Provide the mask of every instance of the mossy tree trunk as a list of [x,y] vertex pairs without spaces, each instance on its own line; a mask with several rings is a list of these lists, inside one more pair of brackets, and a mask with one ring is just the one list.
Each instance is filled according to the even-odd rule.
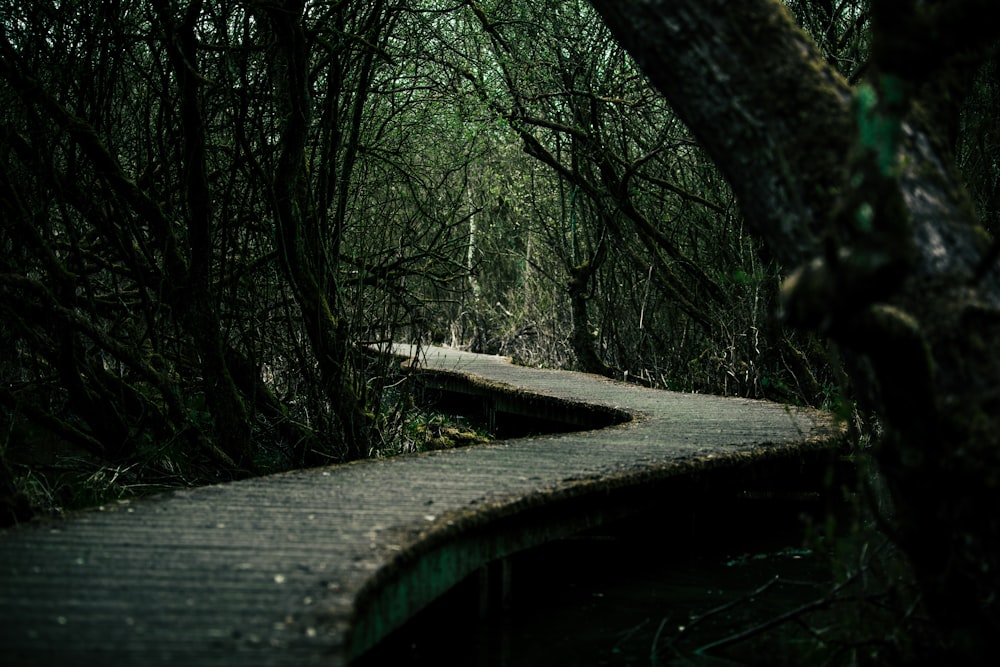
[[964,660],[983,661],[1000,626],[1000,352],[993,343],[1000,332],[1000,271],[983,261],[992,254],[954,167],[950,149],[962,95],[999,32],[987,2],[919,3],[873,2],[874,48],[868,81],[854,90],[834,72],[777,0],[650,0],[628,3],[593,0],[596,9],[697,136],[732,184],[747,220],[783,265],[798,268],[784,285],[786,315],[792,324],[825,333],[867,362],[850,370],[856,383],[870,391],[887,433],[875,453],[895,499],[893,530],[920,580],[928,610],[953,639]]
[[330,413],[331,435],[341,441],[328,451],[302,451],[302,462],[308,464],[357,459],[366,455],[373,419],[365,411],[363,398],[355,387],[355,374],[352,369],[352,341],[346,320],[337,310],[338,287],[323,278],[335,273],[339,235],[335,229],[329,253],[323,252],[318,234],[320,226],[308,176],[306,149],[311,120],[309,92],[309,51],[302,19],[304,2],[288,2],[285,6],[261,5],[262,12],[268,20],[275,37],[279,104],[284,113],[279,156],[271,187],[272,203],[279,260],[301,313],[320,374]]
[[183,140],[181,174],[188,236],[186,268],[182,275],[172,276],[171,303],[199,351],[204,395],[215,424],[220,446],[232,465],[253,470],[250,420],[246,405],[233,379],[226,359],[221,322],[214,298],[213,251],[214,215],[211,209],[213,199],[206,161],[206,126],[201,107],[201,78],[198,72],[198,42],[196,25],[201,16],[202,2],[192,2],[178,21],[173,17],[169,5],[161,0],[154,5],[167,38],[167,55],[176,77],[180,101],[180,121]]

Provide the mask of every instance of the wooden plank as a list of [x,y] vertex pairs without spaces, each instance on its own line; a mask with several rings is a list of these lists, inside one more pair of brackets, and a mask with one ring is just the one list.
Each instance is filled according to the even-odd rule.
[[570,407],[587,403],[632,417],[627,423],[602,429],[498,442],[489,445],[308,470],[221,485],[172,492],[141,501],[118,503],[56,520],[38,521],[0,533],[0,640],[4,665],[341,665],[360,654],[464,576],[510,553],[622,516],[654,501],[659,490],[681,479],[779,467],[835,446],[843,431],[828,414],[761,402],[654,391],[583,374],[514,367],[502,358],[432,348],[421,351],[419,362],[436,372],[451,374],[513,400],[534,398]]

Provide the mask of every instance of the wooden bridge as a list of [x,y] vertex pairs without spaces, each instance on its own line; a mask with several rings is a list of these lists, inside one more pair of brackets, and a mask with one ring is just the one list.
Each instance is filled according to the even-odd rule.
[[[843,430],[825,413],[762,402],[651,390],[578,373],[515,367],[502,358],[430,347],[419,352],[420,377],[432,396],[491,421],[563,433],[498,441],[491,444],[302,471],[170,493],[73,514],[65,519],[34,522],[0,533],[0,662],[4,665],[345,665],[365,652],[435,598],[470,574],[511,554],[654,506],[668,488],[722,484],[738,487],[796,479],[799,471],[832,453]],[[407,347],[397,349],[403,357],[417,352]]]

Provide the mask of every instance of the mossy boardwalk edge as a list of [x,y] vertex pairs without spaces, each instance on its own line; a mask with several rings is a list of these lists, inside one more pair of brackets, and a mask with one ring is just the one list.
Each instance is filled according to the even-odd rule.
[[835,448],[843,429],[827,414],[754,401],[653,391],[578,373],[519,368],[500,358],[429,347],[418,361],[433,371],[463,377],[508,397],[592,408],[603,414],[628,414],[632,421],[607,428],[504,441],[486,445],[303,471],[171,493],[136,502],[115,504],[55,520],[39,521],[0,533],[0,648],[3,665],[344,665],[466,574],[490,560],[649,506],[665,487],[685,480],[768,471],[787,476],[816,454]]

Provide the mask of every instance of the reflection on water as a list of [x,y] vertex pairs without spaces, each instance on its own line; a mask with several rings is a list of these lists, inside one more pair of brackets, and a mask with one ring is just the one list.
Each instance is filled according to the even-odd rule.
[[[829,558],[806,549],[803,515],[817,509],[807,504],[756,500],[718,507],[714,512],[700,513],[695,524],[666,520],[661,512],[595,533],[554,543],[511,558],[512,609],[492,609],[480,616],[480,579],[474,576],[419,615],[366,658],[362,665],[412,665],[506,667],[544,666],[793,664],[775,652],[796,651],[796,644],[809,638],[792,623],[779,640],[752,640],[698,654],[693,651],[822,596],[829,585]],[[692,618],[714,609],[718,610],[693,624]]]

